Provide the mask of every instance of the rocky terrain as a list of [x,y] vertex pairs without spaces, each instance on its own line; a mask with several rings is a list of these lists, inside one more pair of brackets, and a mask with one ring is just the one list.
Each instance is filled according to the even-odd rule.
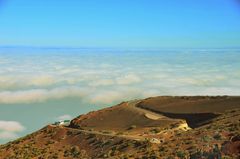
[[81,115],[72,120],[70,126],[49,125],[43,128],[38,131],[19,139],[0,146],[0,159],[7,159],[69,159],[73,158],[90,159],[101,158],[126,159],[130,158],[135,159],[153,159],[160,158],[173,159],[177,158],[182,159],[189,158],[194,159],[235,158],[240,158],[240,97],[218,96],[213,97],[205,96],[198,96],[190,97],[186,96],[178,97],[163,96],[159,97],[153,97],[141,100],[135,100],[121,103],[115,106]]

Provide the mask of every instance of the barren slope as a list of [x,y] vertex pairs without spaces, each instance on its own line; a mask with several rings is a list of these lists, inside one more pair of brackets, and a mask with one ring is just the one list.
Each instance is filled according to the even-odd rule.
[[180,122],[180,120],[173,120],[169,118],[163,117],[159,119],[155,119],[155,120],[148,116],[154,115],[146,113],[146,110],[142,110],[135,107],[136,106],[128,103],[130,102],[125,102],[116,106],[92,112],[89,113],[84,115],[80,115],[79,117],[74,119],[71,123],[71,127],[86,129],[103,130],[121,131],[125,131],[131,128],[131,126],[134,126],[139,129],[147,127],[165,127],[171,124],[172,123]]
[[[69,127],[49,125],[38,131],[12,142],[0,146],[0,159],[48,159],[97,158],[107,158],[120,159],[135,158],[144,159],[153,158],[151,159],[160,158],[166,159],[173,158],[186,158],[197,159],[201,158],[206,159],[210,157],[214,158],[221,157],[240,158],[240,118],[239,97],[156,97],[143,100],[133,101],[122,103],[116,106],[82,115],[74,119]],[[190,115],[192,119],[197,119],[203,115],[208,113],[213,114],[220,114],[206,120],[212,122],[203,122],[193,129],[189,128],[182,115]],[[192,120],[197,122],[199,120]]]
[[142,100],[138,105],[137,103],[137,107],[144,109],[146,109],[163,115],[170,118],[177,119],[182,119],[186,120],[189,126],[193,128],[195,128],[203,125],[209,123],[213,119],[220,115],[227,110],[236,109],[236,108],[240,108],[240,97],[220,96],[195,96],[191,97],[187,96],[175,97],[165,96],[161,96],[159,97],[153,97]]
[[231,109],[240,108],[240,97],[238,96],[191,96],[178,96],[174,97],[168,96],[161,96],[157,97],[153,97],[142,100],[138,105],[140,107],[144,108],[161,112],[170,113],[185,113],[183,114],[192,113],[221,113],[226,111],[227,110]]

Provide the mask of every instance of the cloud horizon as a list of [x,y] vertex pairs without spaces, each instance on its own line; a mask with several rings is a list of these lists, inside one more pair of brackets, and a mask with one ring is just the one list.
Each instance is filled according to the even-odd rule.
[[20,123],[16,121],[8,121],[0,120],[0,137],[1,141],[3,139],[14,139],[18,137],[18,133],[24,131],[26,128]]

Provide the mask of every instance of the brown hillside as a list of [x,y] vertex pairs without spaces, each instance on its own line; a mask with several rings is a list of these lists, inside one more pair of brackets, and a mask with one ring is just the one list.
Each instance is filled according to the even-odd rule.
[[160,97],[154,97],[148,98],[144,100],[137,104],[137,107],[149,110],[163,115],[170,118],[177,119],[182,119],[186,120],[186,121],[191,128],[195,128],[208,123],[213,119],[220,115],[227,110],[236,109],[236,108],[240,108],[240,97],[220,96],[195,96],[191,97],[187,96],[175,97],[166,96]]
[[138,105],[140,107],[166,113],[185,113],[183,114],[192,113],[221,113],[226,111],[227,110],[231,109],[240,108],[240,97],[238,96],[234,97],[226,96],[192,96],[194,97],[185,96],[177,97],[179,96],[174,97],[168,96],[161,96],[159,97],[152,97],[141,101]]
[[128,102],[124,102],[116,106],[108,108],[98,111],[87,113],[89,114],[79,116],[79,117],[74,119],[71,123],[71,127],[86,129],[103,130],[124,131],[128,129],[132,126],[136,126],[136,128],[155,127],[165,127],[171,124],[172,123],[179,122],[178,120],[174,120],[164,117],[158,120],[153,120],[146,117],[145,113],[139,110],[132,106],[128,106]]
[[[19,139],[0,146],[0,159],[96,159],[108,158],[113,159],[198,159],[221,158],[231,158],[236,159],[240,157],[240,118],[239,97],[155,97],[146,99],[126,102],[119,104],[119,105],[82,115],[72,120],[70,126],[49,125],[38,131]],[[188,125],[190,121],[198,123],[198,126],[189,128]],[[165,108],[169,106],[169,110]]]

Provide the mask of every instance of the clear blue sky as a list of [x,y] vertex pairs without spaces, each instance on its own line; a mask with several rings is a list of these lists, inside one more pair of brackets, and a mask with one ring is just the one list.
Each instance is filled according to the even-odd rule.
[[236,0],[199,0],[197,1],[189,0],[102,0],[0,0],[0,46],[16,45],[33,46],[49,46],[72,47],[156,47],[158,48],[165,47],[240,47],[240,3]]

